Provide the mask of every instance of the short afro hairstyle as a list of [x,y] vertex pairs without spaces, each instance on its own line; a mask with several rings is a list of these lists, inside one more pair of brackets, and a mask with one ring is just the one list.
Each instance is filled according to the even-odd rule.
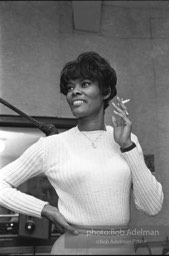
[[104,105],[104,109],[108,108],[109,102],[112,99],[116,96],[117,92],[116,88],[117,78],[115,70],[113,69],[108,61],[97,53],[92,51],[89,52],[86,52],[82,53],[74,60],[67,63],[66,64],[63,68],[61,72],[60,79],[60,91],[65,95],[67,95],[68,91],[67,86],[70,80],[73,80],[81,78],[82,79],[89,79],[92,81],[98,81],[99,85],[99,87],[103,95],[109,95],[105,100]]

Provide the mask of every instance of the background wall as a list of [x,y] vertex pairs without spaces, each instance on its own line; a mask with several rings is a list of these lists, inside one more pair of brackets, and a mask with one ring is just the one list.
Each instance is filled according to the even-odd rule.
[[[165,1],[102,1],[101,10],[100,31],[96,33],[74,30],[72,18],[72,1],[0,1],[0,96],[29,115],[72,117],[64,96],[59,93],[59,75],[64,63],[74,58],[83,51],[95,50],[108,59],[117,72],[118,80],[117,90],[120,97],[132,99],[128,106],[133,126],[133,131],[138,137],[145,154],[155,154],[155,176],[162,183],[165,195],[164,207],[160,214],[150,218],[136,209],[132,202],[132,222],[141,224],[154,225],[165,227],[159,237],[153,239],[158,240],[165,238],[169,232],[165,230],[169,225],[169,192],[168,188],[169,184],[169,105],[168,101],[169,95],[168,85],[169,79],[169,3]],[[111,117],[114,109],[110,106],[106,113],[106,123],[111,125]],[[1,104],[0,109],[0,114],[15,114]]]

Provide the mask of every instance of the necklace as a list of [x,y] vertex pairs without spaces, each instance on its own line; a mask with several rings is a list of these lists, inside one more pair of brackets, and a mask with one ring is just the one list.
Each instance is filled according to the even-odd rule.
[[80,133],[90,141],[93,148],[97,148],[96,143],[97,142],[100,137],[101,139],[101,137],[105,131],[106,129],[106,128],[105,126],[105,130],[102,131],[94,140],[94,141],[89,137],[87,136],[85,132],[79,130]]

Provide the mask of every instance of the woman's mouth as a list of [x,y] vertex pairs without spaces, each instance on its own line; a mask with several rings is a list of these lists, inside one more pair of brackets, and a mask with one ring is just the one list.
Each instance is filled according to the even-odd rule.
[[73,102],[73,106],[80,106],[85,102],[82,100],[76,100]]

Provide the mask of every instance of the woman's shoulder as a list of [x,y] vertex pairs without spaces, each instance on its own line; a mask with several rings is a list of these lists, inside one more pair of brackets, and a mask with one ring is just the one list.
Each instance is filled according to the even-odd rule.
[[58,133],[58,134],[51,135],[46,137],[41,137],[40,140],[43,141],[41,142],[46,144],[50,143],[54,143],[59,142],[63,140],[72,135],[75,133],[76,127],[74,127],[69,129]]

